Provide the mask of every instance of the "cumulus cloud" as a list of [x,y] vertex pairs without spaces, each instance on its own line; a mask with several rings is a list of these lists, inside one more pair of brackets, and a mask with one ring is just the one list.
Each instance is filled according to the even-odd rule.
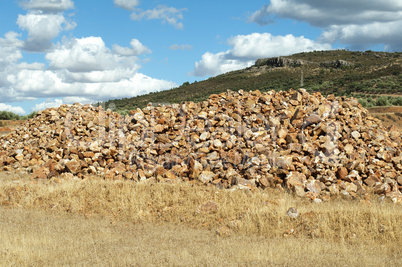
[[22,53],[21,53],[20,49],[23,45],[23,42],[17,38],[21,35],[14,32],[9,32],[5,34],[5,38],[0,38],[0,72],[5,70],[6,68],[7,67],[18,62],[22,57]]
[[52,41],[54,38],[58,36],[61,31],[65,30],[69,30],[73,29],[76,25],[74,22],[66,20],[66,18],[61,14],[44,14],[40,12],[31,12],[25,15],[18,15],[17,23],[21,29],[28,31],[28,37],[25,41],[24,45],[24,49],[28,51],[35,52],[44,52],[49,50],[53,46]]
[[73,1],[69,0],[31,0],[29,1],[24,1],[20,2],[20,4],[24,9],[28,9],[39,10],[48,13],[55,13],[64,11],[69,9],[73,9],[74,5]]
[[169,49],[174,50],[191,50],[193,47],[191,45],[187,44],[181,44],[183,45],[176,44],[174,44],[170,46]]
[[[138,72],[140,66],[137,62],[138,58],[132,55],[120,55],[108,48],[100,37],[87,37],[85,38],[74,38],[70,40],[65,40],[45,56],[49,63],[49,67],[45,68],[45,64],[18,62],[20,58],[16,53],[13,66],[2,76],[0,71],[0,82],[2,78],[6,81],[0,89],[2,101],[21,100],[43,98],[49,99],[38,105],[36,109],[57,105],[70,102],[74,99],[91,103],[116,98],[131,97],[142,94],[169,89],[178,85],[169,81],[152,78]],[[10,33],[7,38],[0,39],[0,43],[11,43],[15,35]],[[140,43],[132,40],[132,49],[138,49]]]
[[139,0],[114,0],[114,4],[117,6],[130,11],[134,10],[135,7],[139,5]]
[[257,23],[261,25],[266,25],[274,22],[276,17],[288,18],[308,23],[316,27],[325,29],[320,40],[326,42],[335,43],[338,41],[343,44],[347,44],[354,47],[359,47],[375,44],[384,44],[390,47],[400,47],[402,42],[399,37],[400,27],[402,20],[402,2],[399,0],[386,0],[382,1],[372,0],[361,0],[349,1],[339,0],[327,1],[305,0],[271,0],[269,5],[264,5],[261,9],[256,11],[250,16],[248,21]]
[[136,57],[128,57],[113,53],[105,44],[101,37],[92,37],[79,38],[75,38],[71,40],[64,41],[62,45],[58,47],[46,55],[46,59],[49,60],[50,69],[64,69],[73,72],[83,72],[100,71],[111,70],[121,68],[133,68],[138,69],[139,65],[135,65]]
[[17,106],[13,106],[2,103],[0,103],[0,111],[5,111],[12,112],[17,114],[22,115],[26,114],[25,110],[21,107]]
[[32,109],[32,111],[38,111],[43,110],[49,108],[58,107],[63,104],[63,100],[59,99],[54,99],[48,98],[50,99],[47,99],[43,102],[39,104],[36,104]]
[[290,34],[283,36],[274,36],[269,33],[253,33],[249,35],[240,35],[230,38],[227,43],[234,48],[225,52],[220,52],[215,54],[207,52],[202,57],[201,61],[195,63],[195,66],[192,75],[199,76],[216,75],[230,71],[247,67],[253,64],[256,59],[277,56],[282,56],[304,51],[325,50],[331,49],[331,45],[323,43],[319,43],[301,36],[300,37],[296,37]]
[[[69,0],[33,0],[22,2],[21,5],[28,10],[27,14],[18,16],[17,23],[22,30],[26,30],[29,37],[25,40],[20,40],[21,34],[14,32],[9,32],[0,38],[0,94],[1,108],[21,114],[26,112],[19,107],[13,107],[7,103],[43,99],[47,99],[34,107],[37,110],[57,106],[64,103],[70,104],[75,102],[86,103],[92,103],[116,98],[131,97],[152,92],[169,89],[179,86],[173,82],[152,78],[138,72],[141,67],[138,56],[152,52],[148,47],[144,45],[137,39],[132,39],[129,47],[123,47],[115,44],[112,49],[107,47],[101,37],[68,38],[63,36],[61,42],[54,44],[53,40],[63,31],[73,29],[76,24],[66,19],[61,12],[74,7],[73,2]],[[45,58],[48,64],[36,62],[24,62],[22,51],[45,52]],[[115,1],[115,4],[128,8],[130,4],[134,6],[139,3],[136,1]],[[181,18],[178,14],[173,13],[172,17]],[[163,19],[165,15],[160,14],[158,18]]]
[[52,40],[58,36],[60,32],[74,29],[77,26],[75,22],[64,17],[63,12],[74,7],[74,3],[70,0],[32,0],[28,1],[23,1],[19,3],[23,8],[28,10],[27,14],[23,15],[22,14],[18,15],[17,23],[20,28],[27,31],[28,37],[24,42],[23,49],[30,52],[44,52],[49,51],[53,47]]
[[365,24],[374,21],[385,22],[399,20],[402,18],[402,2],[398,0],[386,0],[382,1],[372,0],[363,0],[349,1],[339,0],[327,1],[305,0],[271,0],[269,5],[265,5],[259,10],[255,12],[250,16],[249,21],[258,23],[263,25],[272,20],[273,16],[280,16],[306,22],[319,27],[326,27],[332,25],[357,24]]
[[116,44],[113,45],[113,49],[114,53],[115,53],[122,56],[138,56],[142,54],[151,53],[152,53],[150,49],[142,44],[138,39],[132,39],[130,43],[131,47],[122,47]]
[[331,45],[327,44],[318,43],[312,40],[305,38],[304,36],[296,37],[290,34],[283,36],[274,36],[269,33],[253,33],[249,35],[240,35],[233,37],[228,40],[228,43],[233,46],[231,53],[235,57],[255,60],[262,57],[270,57],[282,55],[287,55],[303,51],[326,50],[331,49]]
[[253,61],[249,60],[245,60],[240,58],[233,58],[231,51],[221,52],[214,54],[209,52],[203,53],[201,61],[195,63],[195,67],[191,75],[203,77],[204,76],[213,76],[217,75],[238,69],[244,68],[249,66],[253,64]]
[[378,43],[383,43],[387,45],[389,51],[400,51],[402,48],[402,42],[399,37],[394,35],[402,29],[402,20],[400,21],[384,23],[375,22],[364,25],[348,25],[344,26],[334,25],[330,27],[320,35],[320,41],[333,43],[338,41],[342,44],[348,45],[357,49],[361,49],[366,48],[369,44]]
[[21,35],[14,32],[9,32],[5,34],[4,38],[0,38],[0,94],[4,100],[6,94],[3,94],[1,88],[5,88],[10,85],[8,78],[9,74],[15,72],[19,62],[23,57],[22,53],[20,49],[23,45],[22,41],[17,38]]
[[177,29],[183,29],[183,23],[179,20],[183,20],[183,16],[182,12],[187,10],[186,8],[180,9],[175,8],[173,7],[169,7],[165,5],[158,5],[157,7],[151,10],[149,10],[135,9],[133,13],[130,15],[131,19],[141,21],[139,20],[145,19],[144,18],[149,20],[153,19],[157,19],[161,20],[163,24],[167,23],[174,26]]

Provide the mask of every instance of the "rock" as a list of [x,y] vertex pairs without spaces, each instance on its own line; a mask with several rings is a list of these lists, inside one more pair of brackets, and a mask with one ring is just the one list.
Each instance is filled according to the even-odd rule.
[[299,214],[296,208],[291,207],[291,208],[288,209],[286,213],[287,216],[292,219],[296,219],[297,218]]
[[402,164],[401,135],[395,127],[385,128],[352,98],[329,96],[325,98],[319,93],[310,94],[303,89],[280,92],[246,92],[242,91],[217,94],[200,103],[187,102],[180,104],[152,106],[134,110],[124,117],[112,111],[81,104],[67,105],[38,112],[36,117],[27,121],[19,128],[0,138],[0,171],[20,170],[28,172],[37,178],[50,178],[60,175],[64,176],[83,177],[96,174],[107,179],[154,180],[159,181],[180,179],[197,181],[207,184],[211,183],[220,188],[243,189],[249,190],[255,187],[272,187],[282,191],[289,190],[301,197],[326,200],[331,196],[340,195],[348,200],[367,191],[385,195],[400,193],[402,185]]
[[75,175],[76,174],[81,170],[81,166],[79,161],[76,159],[72,159],[74,160],[69,160],[69,161],[65,163],[66,170],[71,173]]
[[346,176],[347,178],[348,172],[348,171],[346,167],[340,167],[337,172],[337,175],[338,179],[345,180]]
[[230,236],[232,234],[232,230],[227,226],[223,225],[224,226],[220,226],[216,231],[216,234],[220,236]]
[[313,114],[311,115],[306,118],[305,119],[303,124],[303,128],[307,127],[311,125],[316,124],[322,121],[321,117],[315,114]]
[[303,188],[305,187],[306,179],[305,175],[301,173],[297,172],[290,172],[286,179],[286,184],[288,188],[294,188],[295,186],[299,186]]
[[197,161],[193,159],[191,159],[190,162],[190,177],[194,179],[198,179],[198,178],[201,173],[203,169],[203,168],[202,164]]
[[397,179],[398,184],[401,186],[402,186],[402,176],[398,176]]
[[338,187],[334,184],[333,184],[329,187],[329,191],[331,195],[335,196],[339,195],[340,192]]
[[218,206],[216,202],[212,201],[208,201],[200,205],[199,210],[200,212],[207,213],[214,213],[218,211]]
[[346,183],[346,191],[349,193],[353,192],[356,193],[357,191],[357,186],[353,183],[346,182],[345,185]]
[[199,180],[204,183],[207,183],[212,181],[215,176],[215,173],[214,173],[210,171],[202,171],[200,175],[198,176],[198,180]]
[[315,195],[320,195],[321,191],[321,188],[319,184],[318,185],[318,181],[311,181],[306,184],[306,189],[310,192],[317,194]]
[[208,132],[203,132],[200,136],[200,140],[205,141],[210,138],[210,133]]

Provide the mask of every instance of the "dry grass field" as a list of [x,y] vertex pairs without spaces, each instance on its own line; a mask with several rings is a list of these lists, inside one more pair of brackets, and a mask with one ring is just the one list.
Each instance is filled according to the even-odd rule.
[[[317,265],[326,266],[400,266],[402,259],[402,206],[388,202],[379,202],[376,196],[371,196],[371,200],[364,199],[348,200],[336,199],[318,204],[273,190],[240,191],[218,190],[212,187],[197,186],[186,183],[173,184],[148,182],[138,183],[127,181],[106,181],[95,177],[85,180],[66,180],[59,178],[48,180],[33,180],[25,175],[16,173],[0,173],[0,265],[44,266],[75,265],[90,265],[113,266],[127,265],[148,266],[186,266],[190,265],[227,266],[297,266]],[[287,217],[286,212],[289,207],[296,207],[300,214],[295,220]]]
[[381,120],[384,126],[389,126],[394,125],[400,130],[402,130],[402,107],[399,107],[394,106],[390,107],[378,107],[368,108],[369,111],[371,116],[375,117]]

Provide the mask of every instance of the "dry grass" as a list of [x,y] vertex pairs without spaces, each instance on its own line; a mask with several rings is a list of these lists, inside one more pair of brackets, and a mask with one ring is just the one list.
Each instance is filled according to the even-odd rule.
[[1,237],[0,246],[0,265],[46,266],[79,265],[122,266],[126,265],[149,266],[197,266],[201,265],[214,266],[309,266],[313,265],[322,266],[398,266],[400,258],[400,249],[387,246],[340,242],[331,242],[321,239],[291,238],[287,239],[279,238],[269,238],[253,235],[248,236],[236,235],[221,238],[212,231],[195,229],[170,224],[159,226],[148,224],[135,224],[118,222],[112,225],[108,219],[87,219],[82,216],[57,212],[12,210],[0,209],[0,233]]
[[[0,226],[0,264],[13,265],[123,265],[136,263],[140,265],[232,265],[296,265],[301,266],[313,264],[326,265],[397,266],[402,259],[402,206],[391,203],[368,202],[335,200],[327,203],[315,204],[277,191],[265,190],[252,192],[240,191],[223,191],[208,187],[193,186],[187,183],[172,184],[154,183],[134,183],[127,181],[106,181],[96,178],[89,180],[65,180],[59,179],[36,181],[22,175],[12,174],[0,174]],[[285,216],[288,207],[297,207],[301,215],[293,220]]]

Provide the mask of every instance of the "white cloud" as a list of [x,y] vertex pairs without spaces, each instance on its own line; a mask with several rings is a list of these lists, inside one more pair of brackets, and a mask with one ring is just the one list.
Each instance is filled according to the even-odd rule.
[[215,54],[208,52],[204,53],[202,57],[201,61],[195,63],[194,69],[191,75],[203,77],[204,76],[213,76],[217,75],[238,69],[244,68],[250,66],[255,62],[248,60],[243,60],[239,58],[231,58],[231,51],[227,51],[225,52],[220,52]]
[[[7,32],[0,42],[0,107],[21,114],[26,112],[22,109],[4,103],[20,102],[28,100],[48,99],[42,103],[36,105],[34,109],[41,109],[66,103],[80,102],[85,103],[92,103],[116,98],[131,97],[152,92],[169,89],[179,86],[173,82],[153,78],[137,72],[141,67],[140,62],[146,62],[146,58],[141,61],[138,56],[152,52],[148,47],[144,45],[137,39],[132,39],[129,47],[123,47],[116,44],[112,49],[107,47],[101,37],[68,38],[64,36],[61,43],[54,44],[53,39],[59,36],[60,32],[74,28],[76,24],[68,20],[63,16],[62,12],[73,7],[73,2],[69,0],[34,0],[22,2],[22,6],[28,10],[27,14],[18,16],[17,25],[28,33],[28,38],[24,40],[19,39],[21,35],[15,32]],[[45,52],[45,58],[49,64],[35,62],[23,62],[23,50],[31,52]],[[169,18],[182,19],[181,15],[174,12],[168,8],[165,13],[155,17],[149,14],[149,19],[158,18],[175,25]],[[130,1],[115,1],[122,6]]]
[[67,41],[62,42],[64,43],[46,55],[46,59],[49,60],[49,64],[52,69],[60,69],[67,70],[70,72],[87,72],[111,70],[121,68],[133,68],[137,70],[140,66],[136,65],[137,57],[132,57],[122,56],[115,54],[106,46],[101,37],[87,37],[83,38],[77,38]]
[[[76,99],[85,99],[92,103],[101,100],[101,101],[115,98],[132,97],[144,94],[173,88],[179,85],[169,81],[152,78],[140,73],[135,73],[129,77],[125,77],[118,81],[112,82],[69,82],[65,80],[56,72],[47,70],[43,71],[37,70],[21,70],[10,80],[14,93],[9,90],[4,90],[4,95],[12,99],[52,98],[57,97],[64,97],[63,103],[72,102],[67,100],[72,98]],[[13,95],[6,95],[13,93]]]
[[132,39],[130,43],[131,47],[130,48],[126,47],[122,47],[116,44],[113,45],[113,49],[114,53],[115,53],[122,56],[136,56],[147,53],[152,53],[152,52],[149,48],[145,46],[137,39]]
[[20,35],[14,32],[9,32],[5,34],[5,38],[0,38],[0,72],[5,70],[9,65],[15,64],[22,58],[22,54],[20,50],[20,49],[23,45],[23,42],[16,37],[20,36]]
[[114,4],[117,6],[130,11],[134,10],[135,7],[139,5],[139,0],[114,0]]
[[22,107],[16,106],[12,106],[7,104],[1,103],[0,104],[0,111],[6,111],[15,113],[20,115],[24,115],[26,113],[24,109]]
[[[172,82],[152,78],[138,72],[140,65],[136,62],[140,60],[135,56],[121,56],[106,47],[101,37],[88,37],[79,39],[65,40],[45,56],[49,63],[50,68],[46,69],[44,64],[38,63],[14,62],[12,67],[0,79],[5,80],[4,86],[0,88],[0,93],[3,101],[14,99],[22,100],[36,98],[62,98],[63,103],[69,102],[72,97],[93,102],[115,98],[131,97],[141,94],[173,88],[178,85]],[[51,100],[38,106],[37,108],[48,106],[52,103],[60,104]],[[138,50],[141,42],[132,41],[132,47]],[[9,35],[8,41],[12,40],[13,35]],[[7,39],[0,39],[0,44],[5,41]]]
[[38,111],[43,110],[49,108],[58,107],[63,104],[63,100],[59,99],[54,99],[48,98],[50,99],[45,99],[47,100],[39,104],[36,104],[32,109],[32,111]]
[[74,5],[73,1],[69,0],[31,0],[29,1],[22,1],[20,4],[23,8],[28,9],[41,10],[41,11],[53,13],[54,12],[61,12],[69,9],[73,9]]
[[8,75],[15,72],[18,67],[19,62],[23,57],[22,53],[21,53],[20,49],[23,45],[22,41],[17,38],[21,35],[14,32],[9,32],[5,34],[5,38],[0,38],[0,91],[1,99],[6,99],[6,95],[7,95],[13,92],[9,92],[6,94],[1,91],[2,87],[7,88],[10,84],[8,80]]
[[66,20],[62,14],[44,14],[40,12],[29,12],[27,15],[18,15],[17,23],[21,29],[28,31],[28,37],[25,41],[24,45],[24,49],[29,51],[42,52],[49,50],[53,46],[52,41],[54,38],[58,36],[61,31],[66,30],[70,30],[74,28],[76,24],[73,22]]
[[398,0],[386,0],[382,1],[374,0],[356,0],[352,1],[338,0],[327,1],[307,0],[271,0],[269,5],[265,5],[250,16],[248,21],[264,25],[274,22],[276,17],[281,17],[306,22],[316,27],[321,27],[324,31],[320,38],[321,41],[333,43],[339,42],[354,47],[366,47],[375,44],[383,44],[387,47],[400,48],[402,45],[402,40],[400,37],[400,26],[402,22],[402,1]]
[[304,36],[296,37],[290,34],[283,36],[273,36],[269,33],[253,33],[248,35],[240,35],[233,37],[228,40],[228,43],[233,46],[231,53],[234,56],[238,58],[253,59],[253,60],[264,57],[270,57],[293,54],[298,52],[320,50],[326,50],[331,49],[331,45],[327,44],[318,43],[312,40],[305,38]]
[[335,25],[328,28],[328,30],[324,31],[320,37],[320,41],[333,43],[338,41],[342,44],[347,44],[353,47],[359,48],[360,46],[363,48],[369,44],[376,43],[384,43],[388,45],[388,47],[393,47],[389,50],[397,51],[402,49],[402,41],[399,37],[394,35],[399,32],[402,27],[402,19],[401,21],[384,23],[375,22],[373,23],[362,25],[349,25],[343,26]]
[[230,71],[247,67],[253,64],[257,59],[262,58],[287,55],[299,52],[304,52],[316,50],[326,50],[331,49],[331,45],[327,44],[318,43],[302,36],[296,37],[292,35],[280,36],[274,36],[269,33],[253,33],[249,35],[240,35],[233,37],[228,40],[228,44],[234,47],[230,50],[214,54],[208,52],[203,55],[201,61],[195,63],[195,67],[192,75],[199,76],[216,75]]
[[167,23],[174,26],[177,29],[183,29],[183,23],[179,21],[183,19],[183,17],[182,12],[188,10],[184,8],[182,9],[178,9],[173,7],[169,7],[165,5],[158,5],[157,7],[151,10],[149,10],[135,9],[133,13],[131,15],[131,19],[136,20],[141,20],[145,18],[149,20],[153,19],[157,19],[162,20],[162,24]]
[[85,97],[77,97],[73,96],[71,97],[64,97],[62,100],[64,105],[65,104],[71,104],[78,103],[85,104],[90,103],[90,104],[95,102],[95,101],[89,98]]
[[249,21],[258,23],[262,25],[272,21],[274,16],[280,16],[307,22],[315,26],[322,27],[326,27],[331,25],[358,24],[366,24],[374,21],[385,22],[399,20],[402,18],[402,2],[398,0],[386,0],[382,1],[374,0],[356,0],[352,1],[336,0],[328,1],[306,0],[271,0],[269,5],[265,5],[259,10],[255,12],[250,16]]
[[179,44],[174,44],[170,46],[169,49],[174,50],[191,50],[193,47],[191,45],[187,44],[177,45]]
[[34,70],[41,70],[45,69],[45,64],[36,62],[30,64],[25,62],[22,62],[16,66],[17,68],[23,70],[23,69]]

